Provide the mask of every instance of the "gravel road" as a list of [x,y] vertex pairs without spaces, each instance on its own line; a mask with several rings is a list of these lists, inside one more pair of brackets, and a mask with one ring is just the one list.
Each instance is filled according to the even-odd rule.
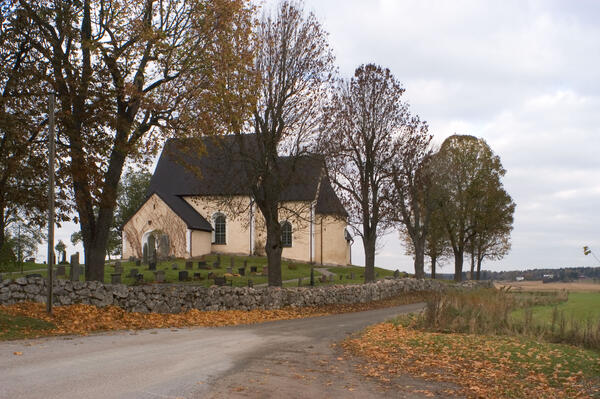
[[[351,362],[341,357],[334,344],[350,334],[399,314],[422,309],[422,303],[369,311],[305,319],[271,322],[253,325],[215,328],[162,329],[138,331],[124,331],[80,337],[59,337],[0,343],[0,398],[104,398],[167,398],[294,397],[298,398],[333,397],[343,391],[345,397],[421,397],[411,389],[401,394],[387,390],[353,373]],[[418,388],[421,381],[408,381]]]

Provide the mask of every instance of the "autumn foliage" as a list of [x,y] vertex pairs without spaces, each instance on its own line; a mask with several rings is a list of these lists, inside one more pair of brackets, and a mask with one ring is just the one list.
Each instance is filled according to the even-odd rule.
[[[129,312],[115,306],[110,306],[102,308],[90,305],[79,304],[53,307],[53,315],[48,315],[44,304],[27,302],[11,305],[0,305],[0,313],[17,316],[25,316],[52,323],[56,327],[45,330],[40,330],[38,335],[87,334],[93,332],[113,330],[137,330],[142,329],[197,326],[210,327],[228,326],[259,323],[269,321],[295,319],[322,316],[339,313],[354,312],[418,302],[424,299],[427,293],[417,293],[397,298],[361,304],[343,305],[331,305],[315,307],[287,308],[272,310],[259,310],[243,311],[239,310],[217,311],[201,311],[193,309],[188,311],[176,314],[141,313]],[[4,332],[0,329],[0,340]]]
[[371,327],[360,337],[347,340],[342,344],[346,350],[367,360],[360,368],[363,374],[387,383],[397,376],[407,373],[424,379],[449,383],[457,388],[446,388],[443,393],[471,398],[585,398],[600,395],[599,377],[600,373],[600,361],[597,353],[558,345],[544,344],[512,337],[495,337],[480,335],[431,333],[405,327],[388,322]]

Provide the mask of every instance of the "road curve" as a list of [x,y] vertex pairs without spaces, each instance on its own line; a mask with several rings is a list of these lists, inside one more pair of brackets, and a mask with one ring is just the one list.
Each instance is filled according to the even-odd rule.
[[369,311],[295,320],[280,321],[244,326],[213,328],[162,329],[138,331],[126,331],[98,334],[85,337],[58,337],[0,343],[0,398],[104,398],[194,398],[208,396],[222,378],[244,369],[248,362],[296,347],[321,347],[342,339],[348,334],[362,329],[368,325],[383,321],[399,314],[416,311],[422,308],[422,303]]

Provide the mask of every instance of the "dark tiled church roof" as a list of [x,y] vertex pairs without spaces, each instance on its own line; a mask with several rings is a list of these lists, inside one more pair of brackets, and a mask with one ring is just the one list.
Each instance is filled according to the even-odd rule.
[[[251,157],[242,158],[240,153],[251,153],[256,149],[255,135],[232,136],[208,137],[200,139],[170,139],[166,143],[150,183],[148,194],[157,193],[187,224],[189,228],[204,230],[210,229],[210,223],[195,211],[182,197],[193,196],[249,195],[247,182],[253,178],[250,174],[254,169]],[[294,158],[280,157],[282,188],[281,201],[311,201],[316,198],[325,160],[320,156],[307,156]],[[316,213],[347,215],[327,179],[323,177],[316,209]],[[244,146],[244,152],[240,152],[240,146]]]

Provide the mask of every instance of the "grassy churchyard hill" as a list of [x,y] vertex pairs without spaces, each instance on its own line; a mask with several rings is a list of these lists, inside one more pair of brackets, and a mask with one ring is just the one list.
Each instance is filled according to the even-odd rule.
[[[192,284],[204,286],[210,286],[214,284],[214,277],[225,277],[227,284],[239,287],[248,286],[250,280],[254,286],[267,283],[267,278],[263,271],[267,264],[266,257],[249,256],[209,255],[199,259],[192,260],[192,269],[186,270],[186,259],[177,259],[157,262],[156,271],[164,271],[164,283]],[[333,267],[288,261],[283,260],[282,265],[282,278],[285,286],[298,286],[298,279],[301,278],[301,286],[310,286],[311,267],[314,268],[314,285],[351,284],[359,284],[364,282],[364,267],[356,266]],[[113,274],[118,271],[114,267],[119,262],[122,268],[121,282],[127,285],[157,282],[156,272],[150,269],[148,264],[137,265],[133,261],[107,261],[105,268],[104,283],[111,283]],[[13,267],[11,271],[2,273],[2,279],[13,279],[33,274],[38,274],[45,278],[47,273],[45,264],[24,263],[22,274],[19,267]],[[393,271],[375,267],[377,279],[393,275]],[[64,265],[64,275],[58,274],[59,266],[55,266],[54,273],[57,277],[67,279],[70,274],[70,265]],[[131,275],[134,268],[143,276],[143,281],[138,280]],[[188,277],[185,281],[180,281],[179,275],[181,271],[187,271]],[[238,270],[246,265],[244,275]],[[199,262],[205,262],[205,266],[199,266]],[[82,271],[80,281],[84,280]],[[221,264],[215,266],[219,259]],[[323,269],[329,272],[321,273]],[[329,273],[334,275],[330,277]]]

